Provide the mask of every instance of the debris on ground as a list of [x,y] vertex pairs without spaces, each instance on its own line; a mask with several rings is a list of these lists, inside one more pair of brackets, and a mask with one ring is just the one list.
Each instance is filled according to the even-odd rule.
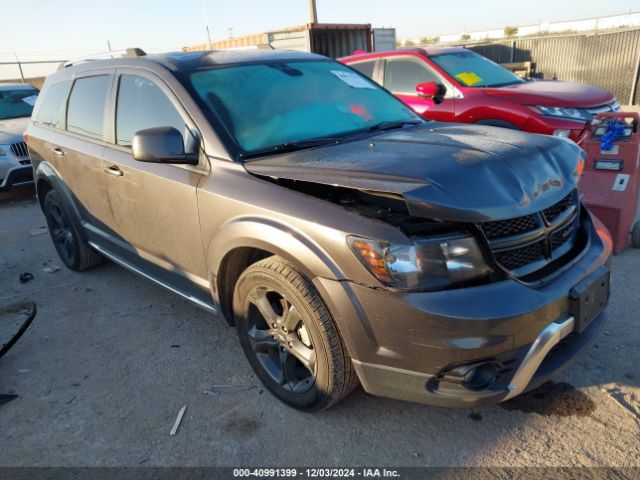
[[54,273],[60,270],[60,269],[61,268],[56,265],[47,262],[43,264],[43,271],[45,271],[47,273]]
[[24,272],[20,274],[19,279],[20,283],[24,284],[34,279],[34,275],[29,272]]
[[204,392],[205,394],[213,396],[219,396],[223,393],[234,393],[243,392],[251,390],[261,390],[263,385],[256,384],[234,385],[226,385],[214,385]]
[[186,403],[179,411],[176,419],[172,428],[170,432],[170,436],[175,436],[180,425],[185,412],[187,407]]
[[44,234],[48,232],[48,230],[46,226],[43,226],[38,228],[30,230],[30,235],[32,236],[36,236]]
[[0,308],[0,357],[4,356],[15,344],[31,324],[37,313],[37,308],[35,303],[20,303]]

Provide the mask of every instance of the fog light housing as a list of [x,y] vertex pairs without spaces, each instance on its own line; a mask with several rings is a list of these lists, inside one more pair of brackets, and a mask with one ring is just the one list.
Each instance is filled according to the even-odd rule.
[[466,389],[474,391],[478,391],[488,389],[497,379],[498,372],[503,366],[494,360],[488,360],[474,363],[459,365],[443,371],[438,377],[438,381],[445,382],[451,384],[457,384],[462,386]]
[[487,388],[495,381],[497,372],[496,364],[492,362],[488,362],[479,365],[469,370],[464,377],[464,385],[471,390],[481,390]]

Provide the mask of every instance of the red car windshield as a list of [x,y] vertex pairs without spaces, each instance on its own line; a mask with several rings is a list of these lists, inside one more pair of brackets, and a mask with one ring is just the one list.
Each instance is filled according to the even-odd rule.
[[516,84],[524,81],[513,73],[490,60],[474,52],[467,50],[462,50],[459,52],[449,53],[431,56],[429,58],[463,86],[468,87],[498,87]]
[[34,106],[35,100],[38,94],[38,91],[34,89],[16,89],[14,90],[0,90],[0,120],[4,120],[13,118],[30,117]]

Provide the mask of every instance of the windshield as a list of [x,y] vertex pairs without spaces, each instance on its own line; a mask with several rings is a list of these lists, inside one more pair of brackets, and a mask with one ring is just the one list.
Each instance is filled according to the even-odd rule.
[[370,128],[385,122],[420,122],[419,117],[403,104],[368,79],[335,61],[299,61],[240,65],[196,71],[188,75],[189,82],[208,112],[215,114],[233,139],[246,154],[282,145],[329,137],[340,137]]
[[474,52],[467,50],[462,50],[459,52],[442,54],[428,57],[462,85],[468,87],[494,87],[505,86],[523,82],[523,80],[508,70],[488,59]]
[[13,90],[0,90],[0,120],[23,117],[30,117],[33,109],[38,92],[36,89],[17,89]]

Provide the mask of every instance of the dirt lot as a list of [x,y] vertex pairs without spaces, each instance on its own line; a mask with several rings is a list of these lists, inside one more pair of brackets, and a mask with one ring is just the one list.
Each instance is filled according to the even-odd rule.
[[[639,317],[640,251],[629,251],[614,258],[613,295],[605,331],[558,382],[503,405],[475,410],[447,410],[372,397],[360,390],[330,411],[309,415],[288,409],[263,390],[244,359],[234,331],[226,323],[113,264],[80,274],[63,269],[51,274],[42,270],[46,262],[61,266],[48,235],[35,230],[46,224],[29,188],[0,197],[0,309],[25,300],[36,302],[40,312],[22,339],[0,362],[0,394],[16,393],[19,397],[0,406],[0,466],[187,466],[194,465],[447,466],[458,465],[497,466],[640,466],[640,352]],[[177,435],[168,436],[179,409],[186,404],[187,410]],[[31,272],[35,278],[24,285],[19,282],[21,272]],[[235,386],[206,394],[215,385]]]

